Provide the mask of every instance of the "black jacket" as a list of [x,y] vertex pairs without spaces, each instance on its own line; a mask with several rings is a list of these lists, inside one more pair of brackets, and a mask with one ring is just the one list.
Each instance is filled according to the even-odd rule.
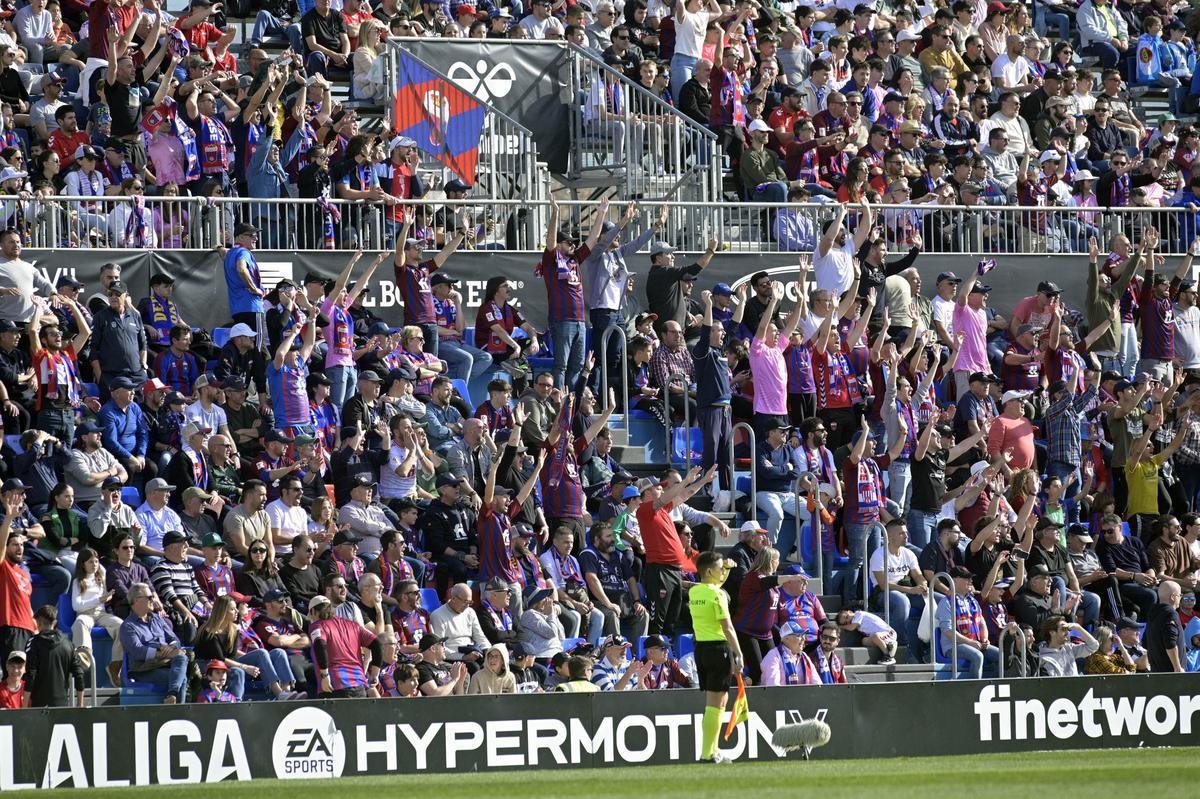
[[31,640],[27,650],[28,659],[27,664],[28,671],[26,682],[31,698],[31,707],[67,707],[71,705],[71,680],[76,691],[83,691],[85,670],[69,638],[59,630],[53,629],[36,634]]
[[418,527],[424,531],[426,538],[426,545],[436,561],[445,561],[451,558],[445,554],[448,547],[462,554],[468,554],[478,543],[475,527],[474,513],[463,505],[449,506],[438,499],[431,502],[419,519]]
[[686,116],[705,126],[709,123],[712,101],[711,92],[708,87],[692,77],[681,87],[678,102],[679,110]]

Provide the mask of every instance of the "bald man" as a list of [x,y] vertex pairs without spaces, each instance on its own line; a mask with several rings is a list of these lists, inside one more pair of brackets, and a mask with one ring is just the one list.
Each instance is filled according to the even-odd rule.
[[1166,673],[1180,673],[1184,671],[1185,658],[1183,629],[1178,613],[1182,592],[1179,584],[1169,579],[1159,584],[1157,591],[1158,601],[1150,610],[1143,639],[1149,660],[1151,672]]

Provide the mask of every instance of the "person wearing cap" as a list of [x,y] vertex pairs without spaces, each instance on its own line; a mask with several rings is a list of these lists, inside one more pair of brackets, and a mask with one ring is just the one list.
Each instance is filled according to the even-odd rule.
[[245,324],[255,332],[255,348],[264,349],[266,342],[265,314],[266,310],[264,299],[266,295],[254,249],[257,245],[259,229],[250,223],[239,223],[234,232],[234,244],[225,255],[223,267],[230,311],[234,322]]
[[[961,285],[952,317],[954,334],[963,338],[954,371],[957,396],[961,398],[971,390],[972,376],[977,373],[986,375],[992,371],[988,357],[987,338],[989,331],[987,309],[987,298],[991,287],[978,281],[983,268],[977,268]],[[978,397],[982,400],[986,395],[986,387]],[[978,267],[983,267],[985,262],[981,261]]]
[[220,534],[213,531],[200,540],[204,559],[202,564],[195,566],[194,573],[201,592],[214,602],[218,597],[228,595],[240,603],[248,603],[252,601],[252,597],[235,590],[235,577],[226,554],[225,543]]
[[739,161],[739,175],[745,198],[750,201],[784,203],[787,199],[787,193],[790,188],[804,186],[804,180],[789,181],[778,154],[774,149],[766,147],[772,129],[763,119],[753,119],[747,126],[750,141]]
[[466,319],[462,295],[454,288],[458,281],[443,272],[436,272],[431,280],[439,341],[439,357],[447,364],[447,373],[451,378],[467,381],[470,398],[482,396],[486,383],[480,384],[492,371],[493,362],[490,354],[479,348],[468,344],[463,339]]
[[661,636],[649,636],[644,643],[645,656],[642,661],[644,666],[650,667],[640,676],[640,688],[644,690],[658,690],[682,688],[693,689],[697,687],[695,682],[680,666],[678,661],[671,657],[670,642]]
[[323,331],[328,346],[324,363],[324,372],[331,381],[330,402],[336,407],[341,407],[355,392],[358,374],[353,360],[354,344],[354,322],[347,309],[367,286],[374,272],[385,257],[384,253],[379,253],[353,288],[347,291],[347,286],[354,267],[362,254],[360,250],[353,254],[339,274],[319,309],[330,321]]
[[421,637],[418,647],[421,659],[417,666],[419,692],[424,696],[465,695],[470,675],[467,665],[460,661],[452,665],[447,662],[445,639],[433,633],[427,633]]
[[[192,384],[197,400],[186,407],[185,414],[187,422],[197,425],[200,429],[225,436],[232,443],[234,439],[229,428],[228,419],[224,410],[216,401],[221,391],[221,386],[212,373],[205,373],[198,376]],[[238,455],[235,448],[233,455]]]
[[436,483],[438,497],[430,502],[421,515],[418,527],[425,532],[427,548],[432,552],[437,566],[435,573],[439,593],[444,594],[451,582],[463,582],[479,568],[478,539],[468,503],[460,500],[460,480],[452,475],[445,474],[438,477]]
[[231,327],[229,339],[219,352],[213,373],[218,380],[224,381],[233,376],[239,377],[248,386],[252,381],[260,395],[267,386],[266,375],[266,361],[263,353],[256,348],[256,333],[248,324],[240,323]]
[[[1067,529],[1067,547],[1071,564],[1081,588],[1085,588],[1100,597],[1103,617],[1109,621],[1117,620],[1125,613],[1119,583],[1114,576],[1102,569],[1094,544],[1094,539],[1085,525],[1073,524]],[[1194,514],[1189,514],[1184,517],[1186,523]]]
[[111,283],[106,290],[108,304],[95,313],[93,324],[93,333],[91,351],[92,374],[98,376],[103,399],[115,380],[123,379],[138,385],[145,379],[148,361],[147,336],[140,314],[133,308],[128,295],[128,288],[120,279]]
[[1100,597],[1094,592],[1082,590],[1066,547],[1060,541],[1063,527],[1046,516],[1036,524],[1033,542],[1027,561],[1027,568],[1044,567],[1050,576],[1052,592],[1062,597],[1077,596],[1077,612],[1082,614],[1084,625],[1093,626],[1099,621],[1100,607]]
[[191,543],[185,534],[177,530],[172,530],[165,533],[162,540],[162,558],[149,557],[142,560],[154,560],[154,565],[150,569],[150,576],[156,592],[180,639],[188,646],[193,643],[201,623],[199,619],[208,617],[211,613],[213,602],[200,589],[193,568],[188,561],[188,552]]
[[682,327],[687,323],[689,301],[685,293],[685,282],[701,273],[709,264],[719,245],[716,237],[709,239],[707,248],[694,263],[682,267],[676,265],[675,249],[663,241],[653,241],[650,251],[650,269],[647,275],[645,292],[648,306],[658,315],[654,322],[654,331],[662,334],[668,322],[674,321]]
[[143,531],[143,536],[138,549],[138,555],[151,565],[163,556],[165,534],[171,530],[182,530],[182,523],[177,513],[168,504],[175,486],[169,485],[165,479],[157,477],[145,483],[145,499],[135,512],[138,522]]
[[554,347],[554,365],[552,371],[556,385],[572,389],[584,369],[586,328],[581,264],[591,255],[598,242],[607,210],[607,203],[601,203],[586,241],[579,245],[576,237],[566,229],[559,229],[559,208],[551,196],[546,235],[546,246],[534,274],[544,281],[549,304],[548,320]]
[[1143,235],[1143,241],[1151,252],[1145,259],[1145,272],[1139,299],[1139,318],[1142,332],[1138,372],[1149,373],[1158,380],[1170,385],[1174,377],[1174,361],[1176,357],[1176,329],[1180,324],[1174,317],[1175,307],[1174,298],[1179,294],[1182,280],[1191,273],[1193,256],[1190,252],[1183,258],[1172,279],[1155,273],[1156,259],[1152,253],[1160,241],[1156,228],[1148,228]]
[[992,420],[987,437],[987,450],[990,458],[1004,457],[1008,470],[1013,472],[1031,468],[1037,463],[1034,441],[1036,433],[1031,419],[1026,416],[1025,405],[1031,395],[1029,391],[1010,390],[1005,392],[1000,401],[1001,414]]
[[407,237],[412,225],[412,219],[406,219],[396,242],[393,260],[396,287],[404,305],[404,325],[421,327],[424,337],[424,351],[438,356],[439,338],[431,281],[432,274],[442,267],[463,242],[467,234],[467,218],[464,211],[454,235],[432,259],[422,260],[422,245],[419,240]]
[[187,687],[188,656],[182,648],[182,643],[166,614],[162,613],[153,589],[148,583],[140,582],[130,586],[127,593],[131,612],[123,623],[120,632],[120,641],[127,656],[128,672],[140,682],[144,680],[167,690],[165,704],[183,703]]
[[[309,635],[312,645],[313,659],[317,667],[319,694],[329,698],[360,698],[366,696],[368,688],[377,687],[379,664],[383,662],[383,651],[378,639],[362,625],[336,615],[333,603],[325,595],[317,595],[310,602],[308,614],[310,620]],[[368,648],[371,652],[370,666],[364,674],[361,651]]]
[[[507,488],[496,484],[501,458],[495,457],[488,468],[486,481],[480,496],[481,506],[476,524],[479,548],[479,574],[481,579],[497,579],[505,581],[509,585],[515,614],[520,615],[521,609],[519,586],[526,581],[520,565],[513,556],[512,527],[513,519],[522,513],[524,501],[533,493],[545,460],[545,454],[540,454],[533,469],[516,493]],[[510,437],[510,444],[514,445],[519,434],[515,428]]]
[[627,657],[633,645],[626,638],[614,634],[606,637],[600,644],[596,652],[598,656],[593,666],[591,680],[603,692],[633,690],[639,687],[640,677],[643,671],[648,671],[645,664]]
[[212,659],[206,665],[202,678],[208,685],[198,691],[193,701],[197,703],[235,703],[239,701],[237,696],[225,690],[229,673],[229,668],[222,659]]
[[[138,303],[137,307],[145,327],[149,345],[159,351],[170,345],[172,335],[176,327],[182,327],[188,330],[189,339],[183,350],[190,349],[190,328],[181,316],[177,304],[172,296],[175,280],[165,273],[158,272],[150,278],[150,295]],[[190,394],[190,390],[179,389],[182,393]]]
[[762,662],[761,679],[758,684],[774,686],[820,685],[822,682],[816,666],[805,652],[807,633],[805,627],[794,621],[787,621],[779,628],[780,644],[771,648],[764,656]]
[[98,424],[101,429],[103,445],[114,455],[129,474],[138,475],[145,480],[153,479],[157,473],[155,461],[147,457],[149,446],[149,430],[142,407],[133,401],[135,387],[141,384],[123,376],[114,378],[109,384],[111,398],[100,410]]
[[0,709],[20,710],[30,707],[30,697],[26,690],[24,677],[26,669],[28,657],[24,649],[15,649],[6,654],[2,669],[4,678],[0,685]]
[[[309,435],[313,433],[307,387],[308,363],[315,346],[316,334],[316,319],[310,319],[305,325],[293,327],[286,331],[272,361],[268,364],[266,380],[274,414],[274,430],[281,431],[288,438],[302,434]],[[297,340],[303,331],[303,341]]]
[[954,566],[950,573],[954,586],[953,597],[944,596],[939,599],[935,615],[940,635],[941,654],[949,660],[955,651],[954,640],[958,642],[956,653],[959,661],[966,661],[965,667],[955,664],[954,679],[979,679],[986,675],[994,676],[998,669],[1000,654],[999,649],[991,643],[980,603],[976,595],[972,572],[964,566]]

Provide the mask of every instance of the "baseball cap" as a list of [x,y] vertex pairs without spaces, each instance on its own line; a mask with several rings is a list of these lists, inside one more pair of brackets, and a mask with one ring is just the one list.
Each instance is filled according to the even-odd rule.
[[436,488],[450,487],[452,486],[456,487],[461,483],[461,479],[450,473],[444,473],[446,474],[439,475],[436,481]]
[[650,256],[653,257],[660,254],[672,253],[676,249],[661,241],[656,241],[651,245]]
[[768,534],[767,530],[759,525],[755,520],[747,520],[739,529],[739,533],[746,533],[751,532],[764,535]]
[[[210,671],[228,671],[228,667],[223,660],[213,659],[207,662],[204,670],[206,673]],[[206,2],[197,2],[194,0],[193,5],[201,4],[206,5],[210,4]]]
[[16,490],[27,490],[28,487],[18,478],[9,478],[0,485],[0,492],[6,492]]
[[1118,631],[1125,629],[1141,630],[1141,626],[1138,622],[1131,618],[1123,615],[1118,621],[1116,627]]
[[1062,294],[1062,289],[1057,284],[1051,281],[1040,281],[1037,288],[1038,293],[1043,293],[1049,295]]
[[202,548],[219,547],[225,547],[225,542],[221,536],[221,535],[215,532],[210,532],[202,539],[201,544]]
[[421,639],[418,645],[420,651],[422,652],[426,651],[436,645],[445,643],[445,639],[433,633],[426,633]]
[[332,543],[333,546],[349,543],[358,543],[362,540],[357,534],[350,530],[341,530],[334,537]]
[[1061,160],[1061,156],[1056,150],[1044,150],[1039,156],[1039,163],[1045,163],[1051,161],[1056,161]]
[[182,496],[183,501],[187,501],[195,498],[199,498],[205,501],[211,500],[214,495],[197,486],[190,486],[183,491]]
[[972,287],[970,293],[988,294],[992,290],[990,285],[977,282]]
[[1088,528],[1081,524],[1072,524],[1067,531],[1067,536],[1077,538],[1085,543],[1093,543],[1094,539],[1090,534]]
[[712,291],[714,295],[723,296],[732,296],[733,291],[729,284],[722,282],[723,283],[718,283],[714,286]]
[[669,648],[669,642],[663,637],[659,635],[649,635],[644,641],[644,649],[657,648],[665,649]]
[[954,578],[969,579],[973,579],[973,574],[969,568],[959,565],[951,568],[949,572],[950,576]]
[[288,591],[278,588],[268,590],[264,595],[263,598],[264,603],[269,602],[286,602],[289,598]]
[[1001,381],[994,375],[980,371],[972,373],[969,378],[969,382],[981,382],[998,383]]
[[771,128],[766,122],[761,119],[755,119],[750,122],[748,129],[752,133],[757,132],[770,132]]
[[230,338],[242,336],[251,337],[256,337],[256,332],[244,323],[237,323],[230,329],[229,334]]
[[807,633],[806,629],[801,625],[794,621],[789,621],[780,626],[779,633],[781,638],[792,636],[806,637]]
[[152,377],[143,384],[143,392],[165,390],[169,387],[157,377]]
[[83,288],[85,284],[70,275],[64,274],[59,277],[56,282],[56,288],[72,288],[76,289]]
[[632,648],[631,643],[624,637],[618,634],[611,634],[603,639],[600,646],[601,651],[610,647],[617,646],[628,648]]
[[1032,392],[1028,391],[1023,391],[1011,390],[1004,393],[1001,399],[1001,404],[1002,406],[1011,401],[1022,400],[1030,396]]
[[155,491],[157,490],[172,491],[176,490],[176,486],[169,484],[165,479],[156,477],[146,483],[145,487],[146,491]]
[[484,591],[508,591],[509,587],[507,582],[499,578],[493,578],[484,583]]
[[[181,436],[185,441],[189,439],[193,436],[201,433],[206,434],[212,431],[206,427],[201,427],[194,422],[191,422],[184,426],[181,432]],[[268,441],[270,435],[268,433]]]
[[940,283],[944,281],[948,281],[959,285],[963,280],[957,277],[953,271],[945,271],[938,274],[936,282]]
[[621,498],[623,502],[640,496],[640,492],[638,488],[632,485],[628,485],[623,489]]
[[162,540],[164,546],[168,546],[181,543],[188,543],[188,538],[186,534],[180,531],[176,531],[172,530],[165,533]]

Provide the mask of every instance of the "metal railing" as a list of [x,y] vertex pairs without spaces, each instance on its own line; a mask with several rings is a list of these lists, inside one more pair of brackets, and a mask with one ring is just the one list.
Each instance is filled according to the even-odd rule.
[[[545,200],[548,181],[541,180],[542,172],[539,168],[537,147],[531,131],[485,101],[479,100],[486,110],[479,143],[475,176],[464,176],[476,195],[493,199],[525,199],[536,201]],[[389,42],[385,55],[385,79],[391,90],[389,101],[385,103],[389,130],[399,130],[394,118],[396,109],[390,99],[398,93],[404,80],[401,55],[450,83],[455,83],[452,79],[415,55],[399,42]],[[423,106],[430,118],[434,118],[435,130],[449,122],[450,112],[449,102],[438,95],[434,97],[427,96]],[[448,169],[444,169],[440,185],[456,176]]]
[[670,400],[670,387],[677,382],[682,382],[684,389],[683,416],[683,428],[686,432],[684,438],[684,445],[685,459],[683,468],[685,472],[690,469],[692,460],[690,406],[689,399],[687,393],[692,386],[684,372],[672,372],[668,378],[667,385],[662,387],[663,395],[664,417],[666,421],[666,451],[668,462],[672,462],[673,456],[672,446],[674,433],[673,416]]
[[[873,536],[876,540],[876,549],[883,547],[882,569],[883,575],[883,582],[881,586],[881,603],[885,621],[890,627],[890,584],[887,566],[887,538],[885,526],[877,520],[872,526],[872,533],[868,535],[868,542]],[[864,572],[862,581],[864,610],[870,611],[870,586],[871,582],[870,565],[872,550],[868,550],[863,565]]]
[[[998,665],[998,679],[1004,679],[1005,675],[1005,662],[1006,656],[1004,645],[1007,636],[1009,636],[1009,625],[1006,625],[1000,634],[997,644],[1000,653]],[[1023,663],[1027,660],[1028,650],[1028,643],[1024,631],[1018,627],[1014,637],[1019,643],[1020,656]],[[1014,647],[1014,656],[1018,648]]]
[[730,498],[731,508],[736,508],[737,491],[736,484],[735,436],[739,429],[744,429],[748,435],[751,466],[750,471],[750,494],[749,513],[751,517],[757,517],[757,475],[755,466],[756,450],[756,434],[752,426],[744,421],[732,425],[729,441],[728,450],[730,473]]
[[607,402],[609,388],[608,379],[609,366],[608,351],[608,339],[614,335],[618,336],[620,357],[616,370],[621,386],[621,402],[619,406],[624,408],[624,421],[623,440],[614,443],[628,444],[632,408],[632,400],[628,391],[628,371],[624,366],[627,356],[627,338],[624,328],[619,325],[611,325],[601,333],[599,348],[600,359],[599,370],[599,398],[601,402]]
[[[335,199],[327,203],[308,198],[265,199],[236,197],[144,196],[145,216],[153,244],[139,244],[139,225],[132,222],[133,198],[121,196],[87,197],[78,196],[20,197],[0,195],[0,212],[4,225],[22,231],[26,246],[203,249],[230,243],[236,222],[252,222],[262,228],[259,245],[262,249],[390,249],[406,215],[415,221],[408,235],[440,248],[446,235],[453,235],[455,212],[468,211],[472,237],[463,248],[542,251],[550,204],[544,199],[502,199],[472,196],[457,200],[432,197],[412,200],[394,206],[372,201]],[[715,238],[722,253],[811,252],[817,240],[808,238],[797,251],[790,239],[767,240],[759,222],[767,213],[783,213],[802,220],[813,232],[834,215],[836,206],[809,203],[802,205],[658,201],[643,203],[628,229],[637,231],[650,225],[659,205],[668,209],[668,243],[682,251],[701,252]],[[1107,253],[1111,237],[1121,233],[1138,242],[1147,211],[1139,209],[1063,209],[1053,212],[1064,218],[1090,216],[1098,222],[1100,248]],[[1183,254],[1200,228],[1200,216],[1188,209],[1156,209],[1154,220],[1163,238],[1159,251],[1167,255]],[[939,247],[925,239],[925,252],[983,255],[1045,255],[1032,241],[1018,237],[1010,242],[989,240],[983,249],[965,246]],[[593,202],[560,201],[560,216],[586,233],[599,208]],[[1033,208],[999,207],[990,210],[1014,225]],[[608,210],[607,221],[618,222],[626,206],[614,202]],[[1067,254],[1086,255],[1087,239],[1072,242]]]
[[937,610],[935,584],[943,578],[949,589],[948,601],[950,602],[950,612],[952,624],[951,643],[951,657],[950,664],[952,679],[958,680],[958,666],[957,652],[958,648],[956,616],[956,589],[952,578],[947,572],[937,572],[929,585],[927,601],[931,603],[930,626],[930,642],[933,662],[936,664],[939,653],[937,634]]
[[[802,485],[806,479],[810,477],[815,481],[816,489],[819,495],[819,478],[814,472],[806,471],[798,475],[793,485],[794,499],[796,513],[794,517],[795,527],[795,542],[803,564],[803,521],[801,512],[803,492]],[[818,534],[819,512],[815,511],[810,516],[809,524],[813,532],[813,545],[816,552],[816,573],[812,577],[821,581],[822,589],[824,585],[823,574],[823,550],[821,538]],[[781,553],[784,558],[788,553]]]
[[571,110],[571,176],[576,179],[587,176],[601,176],[607,186],[615,182],[625,195],[652,198],[678,197],[705,202],[715,202],[720,197],[722,174],[716,136],[710,130],[682,114],[659,95],[630,80],[581,47],[571,44],[570,76]]

